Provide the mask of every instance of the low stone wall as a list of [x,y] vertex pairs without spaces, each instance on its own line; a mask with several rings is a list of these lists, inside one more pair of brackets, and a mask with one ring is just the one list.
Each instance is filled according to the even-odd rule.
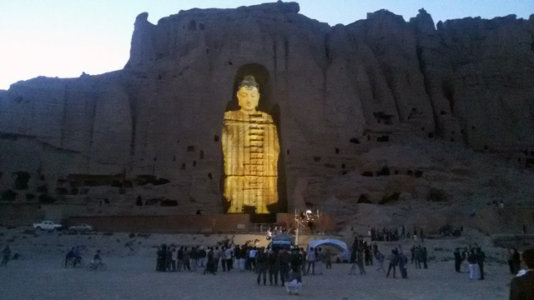
[[534,234],[497,234],[492,236],[492,240],[495,246],[505,248],[515,248],[521,250],[534,247]]
[[[277,214],[277,222],[273,224],[259,224],[250,222],[250,216],[247,214],[217,214],[215,215],[176,215],[154,216],[76,216],[68,218],[66,226],[85,223],[92,225],[96,231],[122,232],[165,233],[245,233],[262,231],[266,231],[269,226],[281,226],[285,228],[295,228],[294,217],[292,214]],[[326,232],[331,232],[335,230],[334,218],[329,215],[323,215],[314,226],[315,231]]]
[[96,231],[127,232],[142,232],[151,233],[155,232],[162,233],[219,233],[230,232],[248,232],[251,228],[251,226],[248,215],[241,214],[225,215],[180,215],[158,216],[88,216],[70,217],[68,220],[68,225],[86,223],[92,225]]
[[0,226],[31,226],[33,222],[37,222],[45,218],[45,214],[38,204],[30,204],[20,203],[6,204],[2,203],[4,204],[0,204]]

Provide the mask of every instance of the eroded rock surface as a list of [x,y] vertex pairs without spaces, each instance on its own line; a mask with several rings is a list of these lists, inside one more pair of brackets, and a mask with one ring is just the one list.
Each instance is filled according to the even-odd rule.
[[[142,196],[141,205],[177,203],[171,210],[192,213],[199,209],[209,212],[222,212],[221,197],[222,156],[220,139],[223,113],[238,106],[234,95],[237,82],[245,74],[254,74],[261,84],[260,109],[272,115],[278,125],[281,146],[279,190],[282,210],[333,203],[378,203],[391,200],[424,198],[434,186],[441,184],[437,173],[434,182],[424,176],[432,170],[453,181],[452,169],[479,168],[463,165],[447,168],[442,165],[448,154],[444,151],[442,161],[426,156],[425,148],[440,149],[444,142],[453,142],[477,150],[500,153],[512,168],[532,168],[534,160],[534,17],[525,20],[510,16],[489,20],[470,18],[434,24],[430,15],[423,10],[407,23],[402,17],[385,10],[369,13],[367,19],[332,27],[299,14],[299,4],[278,2],[234,9],[191,9],[162,19],[156,24],[149,23],[145,12],[135,20],[130,59],[123,70],[96,76],[85,75],[75,79],[38,78],[12,85],[8,91],[0,93],[0,192],[16,192],[3,197],[4,201],[35,202],[47,195],[62,203],[94,203],[96,212],[104,199],[126,211],[135,208],[137,196]],[[17,190],[15,172],[27,171],[31,176],[26,190]],[[462,200],[450,185],[449,201]],[[151,175],[155,181],[143,182],[139,175]],[[396,155],[407,151],[413,155]]]

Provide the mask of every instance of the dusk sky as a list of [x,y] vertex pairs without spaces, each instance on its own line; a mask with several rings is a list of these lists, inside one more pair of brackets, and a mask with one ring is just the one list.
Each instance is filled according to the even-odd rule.
[[[122,69],[128,60],[133,24],[137,15],[142,12],[149,12],[149,22],[156,24],[159,19],[192,8],[234,8],[245,5],[253,5],[263,3],[268,1],[240,0],[69,0],[0,0],[0,89],[8,89],[10,84],[40,76],[68,78],[80,76],[82,72],[93,75]],[[435,21],[479,16],[487,19],[514,14],[519,18],[528,19],[534,12],[534,0],[330,0],[300,0],[300,13],[310,18],[333,25],[339,24],[349,24],[355,21],[366,18],[366,14],[384,8],[396,14],[403,16],[406,21],[415,16],[420,8],[425,8]]]

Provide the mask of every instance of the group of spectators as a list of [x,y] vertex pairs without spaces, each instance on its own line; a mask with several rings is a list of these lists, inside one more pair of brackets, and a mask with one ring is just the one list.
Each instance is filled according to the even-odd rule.
[[[366,266],[373,265],[375,260],[377,264],[377,271],[386,273],[386,278],[392,275],[392,278],[396,278],[396,271],[398,266],[402,278],[408,278],[407,269],[408,259],[402,250],[401,246],[392,249],[390,254],[387,258],[389,262],[387,272],[384,268],[385,256],[378,248],[377,244],[374,243],[370,245],[367,242],[356,237],[353,243],[350,260],[351,266],[349,273],[349,275],[356,275],[356,269],[358,269],[360,275],[366,275],[364,264]],[[412,263],[416,262],[416,268],[420,268],[421,264],[427,268],[426,259],[426,247],[415,246],[411,248],[412,256]]]
[[410,248],[411,258],[411,263],[414,264],[416,269],[420,269],[422,268],[427,269],[428,267],[427,263],[428,259],[428,255],[427,248],[421,245],[415,245]]
[[370,227],[368,231],[368,235],[371,239],[371,241],[398,241],[402,239],[410,239],[412,238],[417,241],[419,238],[422,242],[424,239],[424,232],[422,228],[413,227],[413,233],[406,229],[404,225],[401,226],[394,228],[387,228],[383,227],[382,229],[378,229],[374,227]]
[[476,246],[470,246],[472,247],[462,249],[456,248],[454,252],[455,270],[457,272],[462,272],[461,268],[462,264],[466,263],[470,279],[475,279],[484,280],[484,263],[486,258],[485,254],[480,247]]
[[304,269],[306,256],[303,250],[298,248],[290,249],[280,248],[282,249],[261,248],[245,245],[229,245],[229,244],[204,248],[199,246],[191,247],[182,246],[178,247],[163,244],[157,249],[156,271],[166,272],[181,271],[190,271],[195,272],[199,269],[203,269],[202,273],[215,275],[221,268],[223,272],[229,272],[233,270],[235,266],[240,272],[251,271],[257,273],[257,285],[267,285],[267,276],[269,279],[269,284],[274,286],[278,285],[285,286],[289,294],[298,294],[300,288],[302,283],[302,270]]
[[[74,246],[69,250],[65,256],[64,264],[65,268],[69,267],[73,267],[82,266],[82,246]],[[87,266],[91,270],[99,269],[105,267],[102,259],[101,250],[97,250],[92,259]]]

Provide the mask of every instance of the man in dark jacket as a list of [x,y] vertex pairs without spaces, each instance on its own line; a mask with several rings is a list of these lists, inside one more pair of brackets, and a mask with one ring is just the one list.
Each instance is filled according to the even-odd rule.
[[460,268],[462,261],[462,257],[460,253],[460,249],[458,248],[456,248],[454,252],[455,264],[455,270],[456,272],[460,272]]
[[393,270],[393,278],[395,278],[396,268],[396,267],[398,263],[398,251],[395,247],[395,249],[393,249],[391,254],[389,258],[390,263],[389,264],[388,270],[386,274],[386,277],[389,277],[390,271]]
[[257,280],[257,284],[260,285],[261,277],[263,277],[263,285],[266,285],[266,277],[268,266],[268,258],[267,253],[266,253],[264,248],[260,248],[257,253],[255,258],[256,260],[256,272],[258,273]]
[[525,270],[521,270],[517,276],[513,278],[511,282],[510,293],[510,300],[529,299],[534,299],[534,248],[530,248],[523,252],[522,257],[527,269]]
[[480,275],[479,280],[484,280],[484,269],[485,253],[481,250],[480,246],[477,250],[476,257],[479,268]]

